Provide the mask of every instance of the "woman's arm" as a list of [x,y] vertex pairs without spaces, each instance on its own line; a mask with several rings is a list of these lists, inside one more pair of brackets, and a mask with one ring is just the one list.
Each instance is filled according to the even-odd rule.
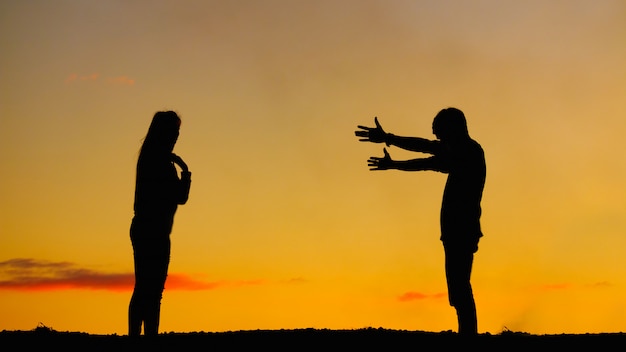
[[177,194],[177,204],[185,204],[187,201],[189,196],[191,180],[191,173],[188,169],[188,167],[181,157],[173,153],[172,153],[171,157],[173,163],[179,165],[182,171]]
[[181,174],[181,178],[179,182],[179,188],[178,192],[177,203],[182,205],[186,203],[188,199],[190,190],[191,180],[191,172],[187,170],[188,171],[182,171]]

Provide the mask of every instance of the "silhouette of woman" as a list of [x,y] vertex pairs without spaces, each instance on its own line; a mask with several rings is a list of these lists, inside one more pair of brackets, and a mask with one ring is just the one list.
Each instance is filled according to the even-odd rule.
[[[168,270],[170,258],[170,237],[175,213],[179,204],[185,204],[188,198],[191,181],[191,176],[186,163],[172,151],[178,138],[181,121],[178,115],[172,111],[160,111],[155,114],[150,125],[138,158],[136,173],[136,183],[134,203],[134,215],[130,229],[130,236],[133,249],[135,278],[135,284],[129,307],[129,336],[140,336],[143,323],[145,336],[157,336],[160,317],[160,305]],[[181,168],[181,175],[179,179],[175,164]]]

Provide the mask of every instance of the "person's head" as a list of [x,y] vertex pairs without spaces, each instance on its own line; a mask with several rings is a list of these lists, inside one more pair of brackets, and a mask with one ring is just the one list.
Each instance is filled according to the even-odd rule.
[[142,150],[148,148],[155,151],[170,152],[172,151],[177,140],[178,139],[181,120],[177,114],[173,111],[158,111],[153,117],[143,144]]
[[445,141],[462,139],[464,138],[468,138],[469,136],[466,120],[463,112],[456,108],[450,107],[441,110],[434,118],[432,128],[433,128],[433,132],[439,140]]

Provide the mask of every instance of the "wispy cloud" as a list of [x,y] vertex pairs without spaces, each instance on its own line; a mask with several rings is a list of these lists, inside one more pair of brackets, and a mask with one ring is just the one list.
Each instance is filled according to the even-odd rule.
[[70,262],[54,262],[23,258],[18,258],[0,262],[0,289],[5,290],[38,291],[77,289],[125,291],[133,288],[135,276],[131,273],[106,273],[80,267]]
[[285,280],[280,281],[280,283],[287,284],[300,284],[309,282],[310,281],[302,277],[294,277],[296,278],[292,278]]
[[261,285],[267,283],[263,280],[252,280],[230,281],[203,281],[195,279],[185,274],[169,274],[166,283],[166,289],[181,290],[211,290],[221,288],[233,287],[252,286]]
[[405,302],[418,300],[433,299],[439,299],[445,297],[446,297],[446,293],[438,293],[430,294],[419,292],[414,291],[410,291],[402,294],[403,295],[398,296],[398,300],[401,302]]
[[122,75],[114,77],[106,77],[101,79],[101,75],[98,73],[94,73],[87,75],[80,75],[76,73],[72,73],[64,79],[65,84],[75,84],[81,82],[98,82],[100,81],[110,85],[120,85],[133,86],[136,80],[125,75]]
[[[71,262],[58,262],[39,260],[27,258],[16,258],[0,262],[0,290],[35,291],[74,290],[93,290],[126,291],[132,290],[134,285],[134,276],[133,272],[121,273],[109,273],[81,267]],[[225,288],[233,288],[268,284],[266,280],[243,280],[235,281],[231,280],[209,281],[198,279],[187,274],[172,273],[167,276],[166,289],[173,290],[211,290]]]
[[542,291],[559,291],[579,289],[590,288],[604,288],[612,286],[612,284],[606,281],[599,281],[601,282],[587,283],[554,283],[542,284],[535,287],[535,289]]
[[66,84],[70,84],[74,82],[81,81],[97,81],[101,75],[97,73],[93,73],[88,75],[81,75],[74,73],[73,73],[66,77],[65,82]]
[[544,291],[548,291],[563,290],[570,289],[574,286],[573,285],[569,283],[554,283],[550,284],[544,284],[539,286],[539,289]]
[[65,78],[64,82],[67,84],[69,84],[77,80],[78,79],[78,75],[76,74],[71,74]]
[[106,79],[107,83],[111,84],[120,85],[127,85],[131,86],[135,84],[135,80],[130,78],[126,76],[120,76],[116,77],[111,77]]
[[593,283],[587,284],[583,285],[588,288],[604,288],[613,286],[614,285],[607,281],[602,281]]

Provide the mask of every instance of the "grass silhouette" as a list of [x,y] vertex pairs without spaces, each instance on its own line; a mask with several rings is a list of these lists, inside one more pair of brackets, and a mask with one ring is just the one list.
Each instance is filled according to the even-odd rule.
[[368,351],[445,350],[453,348],[478,348],[484,351],[520,350],[537,349],[541,351],[551,349],[594,350],[607,349],[626,344],[626,334],[620,333],[534,335],[528,333],[505,330],[498,334],[483,334],[470,338],[460,336],[450,331],[436,332],[397,330],[378,328],[368,328],[348,330],[315,329],[311,328],[287,330],[251,330],[220,332],[193,332],[179,333],[175,332],[163,333],[153,338],[140,337],[136,338],[117,335],[96,335],[80,332],[59,332],[40,323],[35,329],[28,331],[0,331],[0,346],[12,346],[7,350],[26,351],[205,351],[282,350],[289,351],[312,350],[335,351]]

